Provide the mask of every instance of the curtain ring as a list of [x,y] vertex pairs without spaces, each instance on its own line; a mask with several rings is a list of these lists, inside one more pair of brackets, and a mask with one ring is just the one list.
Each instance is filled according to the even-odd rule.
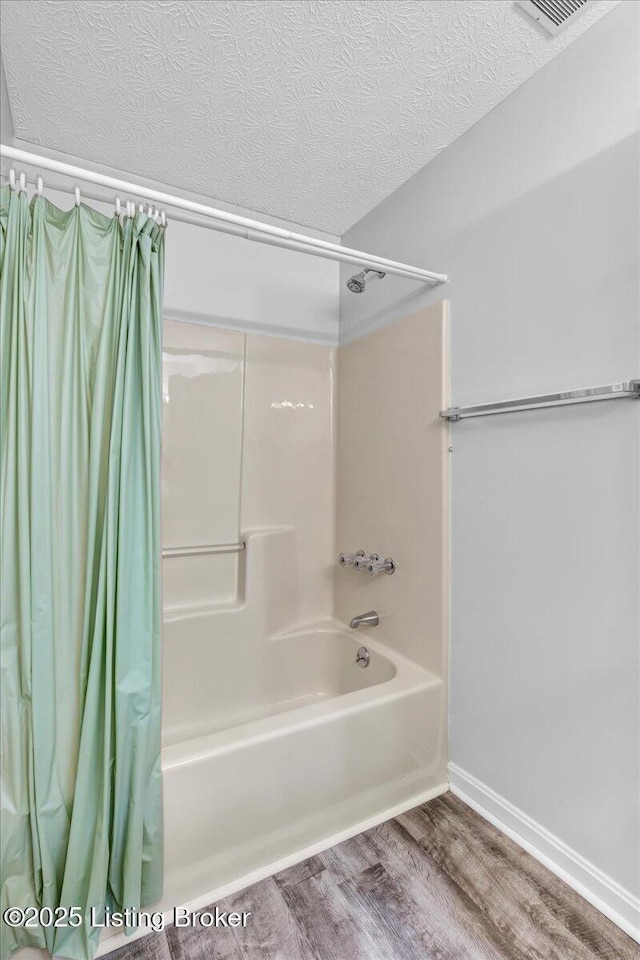
[[26,195],[26,174],[21,171],[19,179],[19,186],[20,192],[24,192]]
[[163,227],[166,227],[167,222],[166,219],[166,214],[164,208],[161,212],[161,223]]
[[76,207],[80,207],[81,202],[80,193],[80,189],[77,185],[74,189],[75,201],[75,205]]
[[36,192],[38,196],[42,196],[43,194],[43,178],[40,176],[38,176],[36,182]]
[[118,196],[115,201],[116,216],[120,219],[121,211],[121,204],[120,199]]
[[14,168],[10,168],[9,173],[9,177],[10,187],[12,191],[16,191],[16,172]]

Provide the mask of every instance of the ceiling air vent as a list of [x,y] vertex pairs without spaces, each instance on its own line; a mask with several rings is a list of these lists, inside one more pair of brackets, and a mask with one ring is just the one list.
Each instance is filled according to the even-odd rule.
[[530,16],[534,19],[550,34],[556,35],[562,31],[582,13],[590,0],[517,0],[518,5]]

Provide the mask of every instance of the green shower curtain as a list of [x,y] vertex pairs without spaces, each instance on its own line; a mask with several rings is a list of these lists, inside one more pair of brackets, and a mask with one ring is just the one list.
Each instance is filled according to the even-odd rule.
[[2,736],[1,911],[51,908],[61,925],[50,925],[46,909],[35,926],[2,925],[2,958],[23,945],[42,946],[56,956],[85,960],[94,953],[105,909],[136,909],[160,899],[162,887],[162,824],[160,746],[160,572],[159,473],[161,416],[161,333],[164,232],[142,212],[122,223],[82,205],[64,213],[41,196],[28,203],[26,196],[3,187],[0,206],[1,493],[1,683]]

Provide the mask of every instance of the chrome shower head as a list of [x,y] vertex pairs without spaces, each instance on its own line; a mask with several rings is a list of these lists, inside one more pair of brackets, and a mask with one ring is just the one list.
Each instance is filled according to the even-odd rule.
[[370,278],[367,274],[372,274],[380,279],[384,278],[385,273],[370,269],[366,269],[350,277],[347,282],[347,287],[351,293],[360,293],[364,292],[366,284]]
[[347,288],[353,293],[360,293],[364,292],[366,281],[365,271],[363,271],[358,274],[351,276],[347,282]]

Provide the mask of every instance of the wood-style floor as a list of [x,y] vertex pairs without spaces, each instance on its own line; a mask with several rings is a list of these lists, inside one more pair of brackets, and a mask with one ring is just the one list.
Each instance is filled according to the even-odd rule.
[[111,955],[108,960],[640,960],[640,946],[522,849],[449,793],[257,884],[216,904],[222,911],[252,911],[245,929],[168,928],[165,932],[146,937]]

